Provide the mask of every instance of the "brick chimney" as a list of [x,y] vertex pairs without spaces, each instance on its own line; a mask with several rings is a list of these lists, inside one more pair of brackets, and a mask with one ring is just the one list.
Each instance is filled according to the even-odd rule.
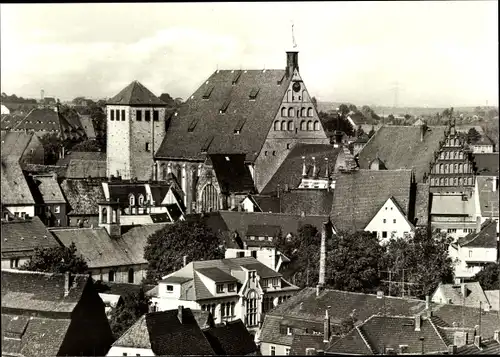
[[316,178],[318,174],[318,170],[317,168],[316,161],[315,157],[312,157],[313,163],[313,177]]
[[500,342],[500,330],[496,330],[495,332],[494,330],[494,340],[498,342],[499,344]]
[[287,60],[286,75],[288,77],[292,76],[295,69],[299,70],[298,59],[298,51],[288,51],[286,52],[287,56]]
[[422,319],[420,315],[421,314],[419,314],[415,316],[415,331],[421,331],[421,327]]
[[328,308],[326,311],[325,309],[324,326],[324,337],[323,341],[324,343],[328,343],[330,339],[330,320],[328,312]]
[[65,272],[64,287],[64,297],[67,297],[69,294],[70,289],[71,285],[71,273],[68,271]]
[[330,175],[329,174],[329,163],[328,158],[325,157],[325,177],[328,179]]
[[467,295],[467,288],[465,283],[462,283],[461,286],[461,294],[463,298],[466,298],[467,297],[466,293]]
[[186,266],[187,264],[187,255],[184,255],[183,258],[183,266]]
[[480,349],[481,348],[481,344],[482,340],[480,335],[476,335],[474,338],[474,345],[478,348]]
[[302,174],[303,177],[307,177],[307,173],[306,160],[305,162],[306,157],[304,156],[302,156],[303,163]]
[[492,180],[492,192],[496,192],[497,188],[497,178],[495,175]]
[[181,324],[183,323],[183,307],[184,306],[180,305],[178,307],[178,312],[177,316]]
[[430,296],[428,295],[425,296],[426,302],[426,310],[430,310],[430,304],[431,304],[430,300]]
[[327,231],[329,228],[329,222],[324,222],[322,228],[321,236],[320,257],[319,279],[318,284],[321,289],[325,284],[325,276],[326,254],[326,247]]

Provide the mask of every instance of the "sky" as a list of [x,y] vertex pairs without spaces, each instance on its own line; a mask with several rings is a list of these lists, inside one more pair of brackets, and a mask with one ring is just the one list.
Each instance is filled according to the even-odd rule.
[[283,69],[286,64],[285,51],[292,48],[292,23],[299,56],[300,73],[311,95],[322,101],[348,102],[361,105],[437,107],[491,105],[498,105],[498,1],[461,1],[359,2],[342,2],[162,3],[88,4],[0,4],[1,24],[1,92],[39,99],[41,90],[64,101],[80,96],[98,99],[112,97],[133,80],[138,80],[158,96],[165,92],[174,97],[188,98],[216,69]]

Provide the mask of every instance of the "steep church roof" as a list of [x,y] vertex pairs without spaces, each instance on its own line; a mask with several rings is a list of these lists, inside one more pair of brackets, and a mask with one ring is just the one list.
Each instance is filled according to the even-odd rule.
[[246,154],[246,160],[253,162],[257,157],[263,145],[289,84],[291,76],[286,78],[285,70],[217,70],[205,81],[171,118],[168,130],[163,141],[156,154],[160,158],[204,159],[206,154]]
[[116,95],[107,102],[108,105],[133,105],[166,106],[166,104],[156,96],[148,89],[146,87],[136,80],[132,82]]

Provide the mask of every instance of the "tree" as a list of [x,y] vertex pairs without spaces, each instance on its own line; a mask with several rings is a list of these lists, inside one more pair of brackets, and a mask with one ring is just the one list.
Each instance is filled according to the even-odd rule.
[[345,104],[341,104],[339,107],[339,112],[342,114],[340,115],[346,116],[350,111],[349,106]]
[[[406,285],[404,291],[410,290],[411,295],[421,298],[432,294],[440,282],[445,283],[451,283],[453,279],[453,262],[448,254],[448,248],[452,239],[441,233],[437,233],[433,235],[429,234],[423,229],[417,229],[413,237],[390,240],[386,248],[387,249],[382,262],[385,270],[390,270],[396,273],[402,279],[404,270],[404,281],[411,284],[409,289]],[[397,295],[400,291],[396,290]]]
[[123,303],[119,304],[111,311],[110,320],[110,326],[116,340],[139,319],[144,314],[148,313],[150,303],[150,298],[145,293],[144,288],[142,285],[140,289],[137,293],[129,293],[123,296]]
[[473,127],[471,128],[470,128],[467,134],[467,141],[469,144],[473,144],[477,142],[481,139],[481,134]]
[[358,111],[357,107],[353,104],[349,104],[348,106],[350,111],[357,112],[358,112]]
[[72,151],[82,152],[98,152],[102,151],[101,145],[100,144],[97,140],[93,139],[89,139],[75,145],[72,147]]
[[208,227],[203,219],[197,218],[186,221],[179,221],[171,225],[167,226],[148,237],[148,241],[146,246],[144,256],[148,263],[147,281],[156,282],[164,276],[182,267],[183,260],[183,256],[187,255],[190,261],[220,259],[224,258],[224,253],[221,248],[222,242],[212,230]]
[[312,97],[311,100],[311,101],[313,104],[316,109],[317,107],[317,101],[316,97]]
[[372,127],[369,133],[368,132],[368,137],[371,138],[375,133],[374,126],[372,126]]
[[500,287],[500,263],[489,263],[479,272],[471,280],[479,282],[483,290],[498,290]]
[[161,100],[166,103],[168,107],[175,107],[175,100],[167,93],[162,93],[159,98]]
[[395,118],[393,114],[389,114],[388,117],[389,121],[394,121]]
[[339,232],[329,243],[329,248],[327,252],[326,277],[326,284],[331,288],[340,290],[367,293],[372,293],[378,290],[379,284],[379,263],[383,254],[383,249],[379,244],[377,237],[369,232],[361,232],[351,233]]
[[356,136],[359,137],[360,137],[365,134],[365,133],[362,127],[360,126],[362,125],[359,125],[356,131]]
[[40,140],[44,149],[44,165],[55,165],[59,158],[63,147],[67,150],[70,146],[70,143],[61,139],[58,134],[52,133],[48,133],[40,138]]
[[41,249],[39,248],[35,248],[34,254],[28,262],[21,266],[21,270],[59,273],[64,273],[68,271],[74,274],[83,274],[88,272],[88,265],[81,255],[77,255],[77,250],[75,244],[71,243],[70,247],[62,246]]

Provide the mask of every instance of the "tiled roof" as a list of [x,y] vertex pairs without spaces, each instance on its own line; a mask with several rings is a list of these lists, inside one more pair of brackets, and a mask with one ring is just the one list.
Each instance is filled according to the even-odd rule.
[[34,175],[33,178],[35,184],[42,197],[44,203],[64,203],[66,202],[56,178],[52,175]]
[[88,139],[95,139],[96,135],[94,127],[90,115],[80,115],[79,113],[79,117],[81,125]]
[[106,200],[105,198],[101,180],[93,180],[89,181],[85,180],[65,179],[60,186],[70,207],[68,214],[71,215],[98,215],[98,202]]
[[493,153],[477,153],[473,154],[473,159],[475,163],[476,171],[476,175],[487,176],[497,176],[498,178],[499,172],[499,152]]
[[[352,342],[360,337],[364,340],[365,347],[369,347],[373,354],[385,354],[388,348],[391,348],[398,353],[401,345],[407,345],[407,353],[417,354],[422,352],[422,342],[425,353],[447,352],[447,346],[431,323],[426,319],[422,319],[420,331],[415,331],[415,317],[387,316],[375,316],[370,318],[361,325],[349,332],[346,337],[342,338],[331,346],[328,351],[350,354],[359,353],[359,345],[353,346]],[[422,336],[424,338],[423,342],[419,340]]]
[[239,280],[238,279],[216,267],[212,267],[214,268],[202,268],[196,269],[197,272],[207,277],[217,283],[222,282],[236,282]]
[[151,346],[152,350],[155,355],[215,355],[213,349],[198,324],[190,309],[186,308],[182,312],[182,324],[179,320],[178,315],[178,310],[173,310],[150,313],[146,315],[146,323],[150,338]]
[[152,197],[155,203],[155,205],[160,205],[163,201],[169,190],[171,186],[163,184],[164,185],[149,184],[151,192]]
[[138,293],[142,287],[146,291],[154,287],[154,285],[144,285],[144,286],[136,284],[130,283],[103,282],[101,281],[99,285],[95,285],[99,293],[103,293],[111,295],[115,295],[124,296],[130,294]]
[[480,347],[480,348],[472,344],[466,345],[461,347],[457,349],[457,354],[462,355],[500,355],[500,342],[493,340],[482,341]]
[[429,221],[429,217],[430,211],[429,209],[430,199],[429,183],[418,183],[416,186],[415,212],[415,217],[417,226],[427,226]]
[[478,233],[473,232],[464,237],[460,238],[457,242],[460,246],[464,247],[487,248],[498,248],[497,233],[497,222],[494,220],[487,220],[482,224],[480,232]]
[[257,204],[261,211],[262,212],[268,212],[279,213],[280,211],[280,199],[277,197],[268,196],[254,195],[250,195],[251,199]]
[[432,195],[431,215],[459,215],[472,216],[476,213],[475,208],[474,200],[470,199],[466,201],[463,200],[461,195]]
[[15,128],[19,122],[20,122],[25,118],[26,114],[18,114],[14,113],[12,114],[7,114],[1,115],[1,117],[0,126],[1,130],[11,130]]
[[87,262],[89,268],[110,267],[128,265],[146,264],[147,262],[144,257],[144,249],[147,243],[148,237],[155,232],[163,228],[166,224],[150,224],[131,228],[127,231],[123,233],[124,227],[122,227],[122,234],[120,238],[111,238],[104,228],[89,228],[59,229],[51,231],[61,243],[68,247],[73,242],[75,243],[78,253],[82,255]]
[[374,352],[369,345],[367,345],[366,341],[359,328],[353,328],[347,335],[340,339],[327,349],[328,354],[340,354],[369,355],[373,355]]
[[404,214],[408,216],[410,200],[411,170],[395,170],[387,171],[359,170],[351,173],[339,174],[336,181],[331,214],[333,224],[340,230],[364,230],[370,221],[381,208],[388,199],[392,197],[401,209]]
[[75,159],[77,160],[81,160],[96,161],[94,160],[102,161],[106,161],[107,157],[105,152],[90,152],[76,151],[72,151],[64,156],[64,158],[62,158],[57,161],[57,165],[60,166],[67,165],[71,162],[70,161]]
[[17,220],[5,222],[2,221],[1,228],[1,238],[2,242],[1,247],[2,258],[4,257],[24,255],[31,255],[34,251],[35,248],[46,248],[59,246],[60,245],[37,216],[24,220]]
[[1,275],[1,283],[2,311],[6,313],[14,313],[18,310],[43,312],[48,313],[52,312],[71,313],[78,303],[86,286],[91,278],[87,275],[72,275],[73,282],[68,295],[64,296],[64,290],[65,274],[60,274],[46,273],[11,270],[2,270]]
[[[324,338],[324,334],[308,334],[294,333],[290,351],[290,355],[306,355],[306,348],[313,348],[317,351],[322,349],[324,352],[329,343],[323,343]],[[337,336],[332,336],[330,342],[335,343],[339,339]]]
[[315,157],[319,177],[325,177],[326,171],[325,158],[328,158],[329,174],[333,174],[336,162],[340,149],[335,148],[331,145],[317,144],[297,144],[291,151],[270,180],[263,189],[261,193],[266,194],[276,194],[279,186],[281,190],[285,190],[286,184],[290,189],[297,188],[300,184],[302,179],[303,167],[303,161],[302,157],[306,157],[306,171],[308,176],[312,178],[313,172],[313,164],[312,157]]
[[499,310],[499,306],[500,290],[484,290],[485,294],[492,308],[492,310]]
[[129,195],[132,194],[135,196],[135,205],[137,206],[140,204],[138,199],[141,194],[144,198],[144,202],[148,201],[147,200],[147,193],[146,188],[144,183],[140,183],[108,182],[109,199],[113,201],[118,201],[124,206],[129,207]]
[[258,350],[253,338],[248,331],[242,321],[239,318],[238,320],[225,323],[225,324],[210,328],[203,332],[217,355],[226,355],[241,356],[256,353]]
[[452,284],[440,284],[435,292],[439,291],[445,300],[440,302],[442,303],[458,305],[462,305],[474,307],[479,307],[480,301],[483,305],[482,306],[484,307],[490,304],[479,282],[470,282],[465,284],[466,293],[465,300],[462,291],[462,285],[460,284],[456,285]]
[[212,163],[217,179],[223,193],[253,193],[255,190],[252,176],[249,169],[245,163],[245,154],[229,154],[227,155],[210,155],[210,159]]
[[21,121],[17,123],[15,130],[24,130],[33,131],[40,135],[43,135],[51,133],[57,133],[65,138],[82,137],[77,131],[78,128],[69,122],[62,114],[47,108],[35,108]]
[[201,329],[204,329],[209,328],[214,326],[214,324],[213,317],[211,313],[207,311],[195,310],[191,310],[191,314],[192,313]]
[[[290,79],[285,77],[285,70],[246,70],[242,71],[234,70],[216,70],[194,93],[179,109],[177,115],[172,115],[168,131],[155,156],[165,158],[204,159],[203,149],[209,154],[246,154],[246,161],[253,162],[257,157],[263,145],[288,86]],[[258,90],[255,100],[250,100],[249,94],[254,90]]]
[[277,237],[277,236],[280,232],[281,228],[280,226],[270,225],[248,225],[247,229],[246,236],[252,236]]
[[34,205],[35,203],[20,165],[17,160],[4,160],[2,157],[1,164],[1,200],[4,205]]
[[23,163],[22,168],[25,172],[33,174],[51,174],[55,173],[58,177],[65,177],[66,173],[67,166],[48,165],[32,164]]
[[[478,188],[479,198],[480,211],[481,216],[486,217],[498,217],[499,213],[499,208],[498,204],[499,200],[499,195],[498,186],[494,192],[493,189],[493,177],[476,176],[476,184]],[[498,185],[498,175],[496,181],[496,185]]]
[[[71,323],[71,319],[57,319],[34,317],[6,314],[2,313],[2,355],[7,356],[24,356],[28,357],[35,356],[49,357],[58,355]],[[21,336],[20,340],[10,339],[7,337],[16,336]]]
[[27,147],[31,141],[33,137],[34,133],[16,132],[7,131],[1,130],[1,158],[11,160],[17,160],[21,159]]
[[108,100],[107,105],[143,105],[166,106],[166,104],[162,101],[155,95],[143,85],[139,82],[135,80],[123,89],[116,95],[112,98]]
[[72,159],[69,163],[65,173],[65,177],[70,179],[89,178],[106,178],[106,161],[98,160],[86,160]]
[[151,349],[151,344],[150,339],[149,332],[146,325],[146,315],[143,315],[127,330],[113,343],[113,346],[126,347],[136,348]]
[[176,221],[181,217],[183,213],[182,212],[177,204],[170,204],[166,206],[166,208],[168,211],[168,213],[174,223]]
[[359,165],[361,169],[369,169],[369,165],[374,159],[379,158],[385,165],[388,170],[403,169],[410,169],[414,168],[416,181],[421,183],[424,173],[429,173],[429,165],[434,159],[434,154],[440,147],[439,142],[445,139],[444,133],[445,127],[434,126],[429,128],[421,142],[420,126],[382,126],[375,134],[359,153]]
[[319,189],[295,189],[293,190],[281,192],[279,196],[281,212],[290,214],[299,215],[303,213],[307,215],[329,215],[332,207],[333,197],[333,190]]

